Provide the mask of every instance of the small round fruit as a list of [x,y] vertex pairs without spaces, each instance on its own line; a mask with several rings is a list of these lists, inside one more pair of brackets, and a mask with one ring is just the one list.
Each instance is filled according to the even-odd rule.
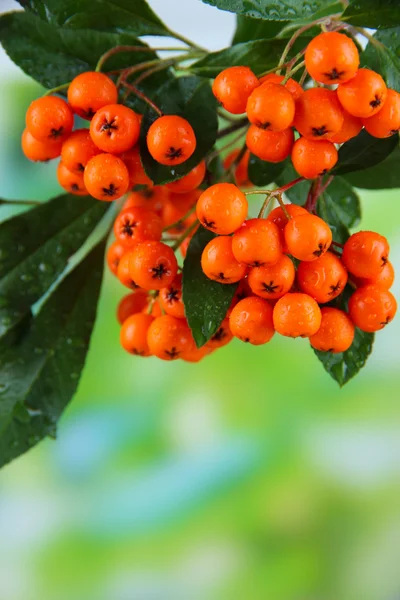
[[173,282],[168,286],[160,290],[159,299],[162,307],[166,313],[177,318],[185,318],[185,311],[182,299],[182,274],[177,274]]
[[261,129],[279,132],[289,128],[293,123],[295,112],[295,102],[291,93],[285,87],[280,84],[266,82],[255,89],[250,96],[247,102],[246,110],[249,121]]
[[197,216],[200,222],[205,228],[222,235],[226,235],[234,232],[242,225],[247,216],[248,206],[246,196],[235,185],[228,183],[219,183],[210,187],[202,193],[197,202],[196,208]]
[[114,275],[117,275],[118,266],[120,261],[122,257],[126,252],[126,248],[118,241],[114,241],[110,246],[107,251],[107,263],[110,270]]
[[120,259],[118,264],[117,271],[117,276],[120,282],[125,286],[132,290],[136,290],[139,286],[137,284],[132,278],[130,272],[130,262],[132,254],[132,250],[126,250],[125,248],[125,252]]
[[120,333],[120,341],[123,348],[128,352],[135,355],[145,357],[151,356],[151,351],[150,351],[147,339],[149,329],[154,320],[154,318],[150,315],[144,314],[139,312],[127,318],[122,325]]
[[[304,91],[300,84],[290,77],[284,85],[284,86],[292,95],[294,100],[297,101],[299,97],[303,94]],[[272,83],[281,84],[284,79],[284,76],[273,73],[269,73],[259,79],[260,85],[267,82]]]
[[290,254],[301,261],[313,261],[319,258],[327,251],[331,244],[332,240],[332,234],[330,229],[326,222],[318,216],[310,214],[301,214],[292,217],[285,227],[284,234],[287,247]]
[[120,157],[124,162],[128,170],[129,176],[129,187],[131,188],[136,185],[152,187],[153,183],[152,182],[145,172],[143,166],[141,162],[140,153],[138,146],[135,147],[122,153]]
[[282,255],[282,249],[279,228],[273,223],[264,219],[256,218],[244,222],[241,228],[236,231],[232,239],[232,251],[237,261],[248,266],[255,267],[276,264]]
[[377,277],[388,261],[389,249],[389,245],[387,239],[377,233],[369,231],[360,231],[350,236],[350,237],[343,246],[342,261],[348,271],[357,277],[366,278]]
[[357,289],[351,296],[349,302],[349,314],[354,324],[363,331],[371,333],[383,329],[395,316],[397,309],[397,304],[396,300],[390,291],[382,289],[380,286],[370,285]]
[[121,104],[112,104],[103,107],[97,111],[90,123],[90,134],[93,141],[98,148],[105,152],[115,154],[119,154],[127,151],[133,147],[139,139],[140,127],[140,123],[139,116],[131,109]]
[[136,244],[132,251],[130,262],[130,274],[132,279],[142,288],[148,290],[159,290],[170,285],[176,277],[178,267],[176,258],[172,249],[164,243],[157,241],[144,241]]
[[273,321],[275,330],[283,336],[292,337],[309,337],[315,334],[319,330],[321,323],[321,311],[316,301],[308,295],[303,293],[287,293],[276,302],[273,311]]
[[100,153],[100,151],[92,140],[88,129],[80,129],[71,133],[71,134],[64,142],[62,146],[61,157],[63,164],[71,171],[77,173],[83,173],[88,162],[92,157]]
[[344,117],[343,123],[340,130],[336,133],[328,137],[328,140],[336,144],[341,144],[357,136],[360,132],[362,130],[363,124],[361,119],[350,114],[344,109],[342,109]]
[[233,335],[230,329],[229,320],[227,316],[221,324],[217,330],[207,343],[206,346],[209,350],[209,351],[218,349],[226,345],[233,339]]
[[89,194],[96,199],[109,202],[121,197],[127,192],[129,185],[129,174],[124,162],[119,158],[111,154],[103,153],[95,156],[89,160],[85,168],[84,175],[84,182]]
[[205,247],[202,254],[201,261],[202,270],[208,278],[224,284],[231,284],[239,281],[245,276],[247,268],[246,266],[238,262],[234,256],[232,249],[232,238],[229,236],[220,236],[211,240]]
[[225,110],[233,114],[241,114],[245,112],[247,100],[254,89],[260,85],[258,79],[248,67],[240,66],[226,68],[216,77],[213,83],[212,90],[215,96]]
[[358,287],[369,285],[375,285],[387,290],[391,288],[394,282],[395,276],[394,268],[391,262],[387,261],[385,265],[380,270],[378,275],[374,277],[362,278],[357,278],[356,283]]
[[[280,231],[281,235],[281,241],[283,252],[287,253],[287,249],[283,231],[288,221],[288,219],[280,205],[271,211],[268,216],[266,220],[275,223],[278,227]],[[300,206],[295,204],[285,204],[285,211],[289,214],[290,218],[299,214],[308,214],[307,210]]]
[[123,209],[138,207],[142,207],[160,214],[164,204],[166,202],[169,195],[164,186],[153,186],[151,185],[129,193],[123,207]]
[[346,82],[353,78],[357,72],[360,60],[358,50],[353,40],[344,34],[336,32],[323,32],[311,40],[306,49],[305,58],[305,63],[307,71],[314,80],[324,84],[329,85]]
[[279,261],[274,265],[258,267],[251,269],[248,276],[248,282],[253,293],[267,300],[274,300],[283,296],[291,290],[295,280],[295,269],[292,261],[287,255],[282,255]]
[[274,163],[282,162],[290,155],[294,142],[294,135],[293,130],[289,128],[279,132],[264,130],[254,125],[250,125],[246,135],[246,144],[250,152],[262,160]]
[[301,96],[296,103],[296,110],[294,120],[294,126],[299,132],[303,136],[311,140],[317,140],[326,139],[340,131],[344,121],[344,115],[343,110],[338,100],[336,92],[328,89],[316,87],[306,90]]
[[26,115],[26,127],[31,135],[38,140],[43,142],[65,140],[71,133],[73,126],[73,114],[71,109],[67,103],[63,99],[56,96],[44,96],[33,101],[28,108]]
[[363,120],[364,127],[371,135],[377,138],[385,138],[398,133],[400,126],[400,94],[396,91],[388,88],[387,97],[381,110],[373,116]]
[[118,99],[118,93],[115,83],[106,75],[99,72],[84,72],[73,79],[68,89],[68,102],[74,112],[84,119],[91,120],[97,111],[107,105],[116,104]]
[[315,299],[319,304],[329,302],[338,296],[344,289],[346,285],[348,277],[347,272],[340,259],[331,252],[327,252],[312,262],[300,262],[297,271],[297,282],[301,290]]
[[181,352],[180,359],[186,362],[191,363],[197,363],[202,360],[212,352],[206,345],[199,348],[193,346],[193,348],[187,351]]
[[81,196],[88,195],[88,191],[85,186],[84,179],[82,174],[74,173],[71,171],[60,161],[57,168],[57,178],[60,185],[68,192],[72,194]]
[[62,140],[57,140],[53,142],[48,140],[44,141],[40,141],[33,137],[31,133],[25,127],[21,140],[22,151],[27,158],[32,161],[36,161],[45,162],[61,155]]
[[238,302],[231,312],[229,319],[230,328],[233,335],[243,341],[256,345],[261,345],[269,342],[275,333],[272,316],[273,310],[271,306],[267,301],[255,296],[250,296]]
[[336,165],[338,158],[338,153],[333,143],[327,140],[316,141],[302,137],[295,142],[291,153],[291,157],[293,165],[298,174],[307,179],[313,179],[330,171]]
[[149,128],[147,135],[147,145],[150,153],[154,160],[163,165],[172,166],[181,164],[190,158],[196,149],[196,138],[193,128],[187,120],[179,116],[173,115],[165,115],[155,120]]
[[187,193],[197,188],[202,182],[205,176],[206,170],[206,165],[204,159],[195,167],[188,173],[180,179],[171,183],[166,184],[166,188],[170,191],[174,193]]
[[114,225],[114,233],[117,240],[126,247],[132,247],[138,242],[148,240],[154,240],[159,241],[161,238],[163,225],[160,217],[154,212],[142,207],[126,208],[121,211],[115,220]]
[[189,328],[185,320],[174,317],[170,315],[166,315],[156,318],[149,327],[147,339],[149,347],[152,354],[163,360],[175,360],[181,357],[185,353],[193,349],[194,345],[192,336]]
[[[252,185],[249,179],[248,174],[248,168],[250,153],[248,149],[246,150],[236,167],[234,173],[235,185],[243,187],[247,187]],[[240,154],[241,150],[235,149],[227,155],[223,162],[223,166],[226,171],[228,171]]]
[[136,289],[136,290],[129,294],[124,296],[121,300],[118,306],[117,311],[117,316],[118,322],[122,325],[126,320],[128,318],[133,315],[143,311],[148,305],[149,301],[149,296],[145,290]]
[[387,87],[382,77],[377,73],[371,70],[362,68],[358,70],[357,75],[346,83],[339,85],[337,92],[338,98],[341,104],[348,112],[354,116],[362,118],[368,118],[379,112],[382,108],[386,100],[387,94]]
[[310,336],[310,345],[317,350],[325,352],[338,353],[347,351],[353,343],[355,331],[354,325],[348,315],[344,311],[334,308],[324,306],[321,310],[321,325],[319,329],[314,335]]

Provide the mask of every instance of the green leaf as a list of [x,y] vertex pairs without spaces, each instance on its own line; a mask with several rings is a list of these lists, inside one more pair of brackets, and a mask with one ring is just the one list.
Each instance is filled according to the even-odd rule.
[[140,139],[140,150],[142,162],[146,173],[154,183],[159,185],[174,181],[186,174],[198,164],[212,148],[217,137],[218,123],[216,108],[217,104],[208,82],[197,77],[182,77],[166,84],[159,89],[154,101],[164,114],[178,115],[187,119],[193,128],[196,136],[196,149],[192,156],[186,161],[180,165],[172,167],[162,165],[154,160],[148,151],[146,141],[147,133],[151,125],[159,116],[151,107],[147,108],[142,121]]
[[360,199],[351,186],[342,178],[336,177],[328,187],[318,201],[317,206],[317,214],[328,223],[332,231],[334,241],[340,243],[344,243],[350,235],[348,229],[357,226],[361,218]]
[[250,180],[254,185],[262,187],[276,181],[283,171],[285,166],[285,162],[275,163],[264,161],[252,154],[250,154],[249,165],[249,169],[248,171]]
[[79,197],[68,195],[63,195],[6,221],[0,225],[0,338],[18,324],[30,311],[32,306],[44,295],[65,269],[70,259],[83,244],[109,207],[107,203],[103,203],[88,197]]
[[398,146],[399,137],[396,135],[383,139],[379,139],[372,136],[365,130],[362,130],[356,137],[343,144],[339,151],[339,159],[337,164],[332,171],[332,175],[344,175],[355,171],[364,170],[380,163],[386,159]]
[[361,65],[369,68],[378,72],[385,80],[387,86],[400,92],[400,27],[396,27],[376,32],[374,36],[376,43],[369,42],[365,50],[361,56]]
[[400,188],[400,171],[399,167],[400,163],[400,148],[398,145],[395,150],[383,161],[375,166],[365,170],[352,173],[345,175],[345,179],[353,186],[363,189],[383,189]]
[[23,0],[19,0],[21,5],[52,25],[60,26],[77,29],[88,29],[119,33],[128,33],[133,36],[152,35],[169,35],[169,31],[156,15],[150,8],[145,0]]
[[269,21],[261,19],[255,19],[245,16],[237,15],[237,24],[235,33],[232,41],[232,45],[260,39],[268,39],[276,37],[288,23],[288,21]]
[[[292,203],[303,206],[306,202],[311,183],[310,181],[302,181],[285,192],[285,196],[287,196]],[[282,186],[294,180],[299,177],[298,173],[295,170],[289,158],[288,160],[284,161],[284,171],[275,179],[275,183],[279,186]]]
[[201,256],[204,248],[216,235],[200,226],[190,242],[183,268],[183,299],[187,319],[197,346],[201,347],[214,335],[225,317],[233,299],[238,284],[225,285],[208,279],[201,269]]
[[[139,45],[148,46],[128,35],[86,30],[75,31],[71,29],[57,28],[43,21],[32,13],[24,12],[16,12],[6,14],[0,17],[0,40],[11,59],[26,73],[48,88],[52,88],[70,81],[77,75],[85,71],[94,69],[99,59],[105,52],[118,45]],[[120,53],[111,57],[105,65],[106,70],[113,70],[137,64],[141,62],[156,59],[155,53],[145,51],[139,52]]]
[[20,341],[8,347],[0,346],[0,467],[29,449],[46,436],[55,437],[57,421],[76,391],[85,360],[95,319],[103,272],[103,259],[105,246],[102,242],[59,285],[43,306]]
[[349,4],[342,16],[341,19],[357,26],[373,28],[390,28],[396,25],[400,24],[400,5],[398,0],[350,0]]
[[263,19],[275,21],[282,21],[313,20],[337,11],[339,6],[337,2],[322,0],[316,0],[312,2],[306,2],[302,0],[286,0],[284,3],[279,0],[204,0],[202,1],[220,9],[258,19]]

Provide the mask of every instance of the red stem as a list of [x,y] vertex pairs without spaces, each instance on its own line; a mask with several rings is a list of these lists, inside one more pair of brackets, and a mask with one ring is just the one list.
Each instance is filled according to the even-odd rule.
[[121,84],[125,86],[129,91],[137,96],[147,103],[160,117],[164,115],[163,114],[160,108],[147,96],[136,87],[133,85],[125,81],[122,81]]
[[302,181],[304,181],[304,177],[300,177],[290,182],[282,186],[276,190],[273,191],[278,192],[279,192],[283,193],[288,190],[292,188],[293,186]]

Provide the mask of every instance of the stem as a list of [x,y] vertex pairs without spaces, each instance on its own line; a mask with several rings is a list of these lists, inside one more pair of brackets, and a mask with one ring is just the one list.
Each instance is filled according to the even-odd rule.
[[275,189],[275,194],[276,192],[283,193],[291,188],[298,183],[304,181],[304,177],[300,177],[290,182],[282,186],[276,190]]
[[12,205],[33,206],[38,206],[42,204],[44,204],[40,201],[30,200],[0,200],[0,205]]
[[331,242],[332,244],[333,245],[342,249],[343,249],[344,246],[342,246],[344,245],[337,242],[333,241]]
[[187,218],[191,216],[196,209],[196,206],[192,206],[189,210],[185,215],[175,222],[165,227],[164,226],[163,232],[167,231],[176,227],[177,227],[184,222]]
[[258,218],[263,218],[264,214],[267,209],[267,208],[273,197],[271,194],[267,194],[265,199],[260,210],[259,215],[258,213]]
[[279,70],[282,68],[291,49],[298,38],[306,31],[314,26],[318,21],[314,22],[306,25],[296,30],[292,36],[289,40],[282,54],[278,66]]
[[217,113],[220,117],[229,122],[235,123],[239,120],[230,114],[226,112],[222,109],[221,108],[217,108]]
[[154,65],[158,64],[162,62],[165,62],[169,59],[155,59],[150,61],[146,61],[128,68],[124,69],[121,74],[116,83],[117,87],[121,85],[127,80],[130,75],[134,73],[145,69],[149,67],[150,69]]
[[318,200],[320,184],[321,184],[320,178],[313,181],[310,187],[306,202],[305,207],[310,213],[315,214],[316,206]]
[[280,206],[284,214],[288,221],[292,218],[288,211],[287,210],[284,202],[283,202],[281,194],[276,195],[276,199]]
[[220,130],[217,136],[217,139],[220,139],[230,134],[235,132],[240,129],[245,127],[248,123],[248,118],[244,118],[239,120],[235,123]]
[[299,84],[302,88],[304,85],[304,83],[306,79],[308,73],[306,68],[305,68],[301,77],[299,81]]
[[125,81],[122,81],[124,82],[120,82],[131,92],[148,104],[160,117],[163,116],[163,113],[159,107],[147,96],[136,87],[133,85]]
[[319,195],[323,194],[332,182],[334,178],[333,174],[331,177],[330,175],[322,186],[321,185],[318,191]]
[[173,65],[176,61],[172,60],[171,61],[156,65],[151,69],[149,69],[143,73],[137,78],[134,80],[135,85],[139,85],[141,82],[155,73],[168,68]]
[[235,182],[236,184],[235,177],[235,171],[240,162],[244,156],[247,150],[247,146],[245,142],[239,152],[235,159],[232,162],[228,170],[228,178],[232,180],[234,184]]
[[217,149],[213,152],[209,154],[207,158],[209,162],[210,161],[217,156],[222,152],[232,146],[236,144],[243,136],[243,132],[240,132],[236,137],[231,140],[226,144]]
[[196,219],[185,231],[176,241],[171,247],[174,251],[176,251],[187,237],[198,227],[199,223],[198,219]]
[[305,66],[305,61],[303,61],[300,63],[295,67],[287,72],[282,82],[281,82],[283,86],[292,76],[292,75]]
[[68,82],[60,85],[49,90],[44,93],[43,96],[46,96],[57,92],[67,88],[70,84],[70,82]]
[[172,37],[182,42],[191,48],[202,51],[202,52],[206,52],[208,51],[204,48],[196,44],[181,34],[174,31],[168,28],[168,31],[171,36]]
[[132,45],[134,46],[126,45],[120,45],[112,48],[101,56],[96,66],[95,71],[100,71],[107,60],[112,56],[119,53],[128,52],[151,52],[164,51],[183,52],[187,52],[186,48],[168,47],[164,47],[152,48],[144,46]]

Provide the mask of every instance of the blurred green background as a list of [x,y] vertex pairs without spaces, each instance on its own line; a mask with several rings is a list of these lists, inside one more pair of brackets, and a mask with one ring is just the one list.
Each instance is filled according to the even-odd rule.
[[[0,471],[0,600],[398,600],[400,596],[400,435],[399,350],[400,318],[377,336],[374,353],[359,376],[341,391],[323,370],[305,340],[274,339],[268,346],[253,348],[236,341],[198,365],[135,359],[120,350],[114,309],[125,291],[107,272],[88,361],[77,394],[60,423],[57,442],[48,440]],[[42,90],[8,61],[3,53],[1,57],[0,104],[0,195],[10,199],[46,199],[59,193],[53,165],[29,164],[22,155],[19,143],[26,107]],[[179,13],[178,25],[173,18],[178,12],[178,0],[150,2],[168,23],[212,48],[228,43],[234,19],[192,0]],[[363,229],[375,229],[390,238],[392,262],[400,268],[400,197],[397,191],[363,192]],[[208,25],[201,34],[197,26],[201,19]],[[7,209],[1,207],[0,220],[8,216]],[[4,11],[15,3],[4,2]]]

